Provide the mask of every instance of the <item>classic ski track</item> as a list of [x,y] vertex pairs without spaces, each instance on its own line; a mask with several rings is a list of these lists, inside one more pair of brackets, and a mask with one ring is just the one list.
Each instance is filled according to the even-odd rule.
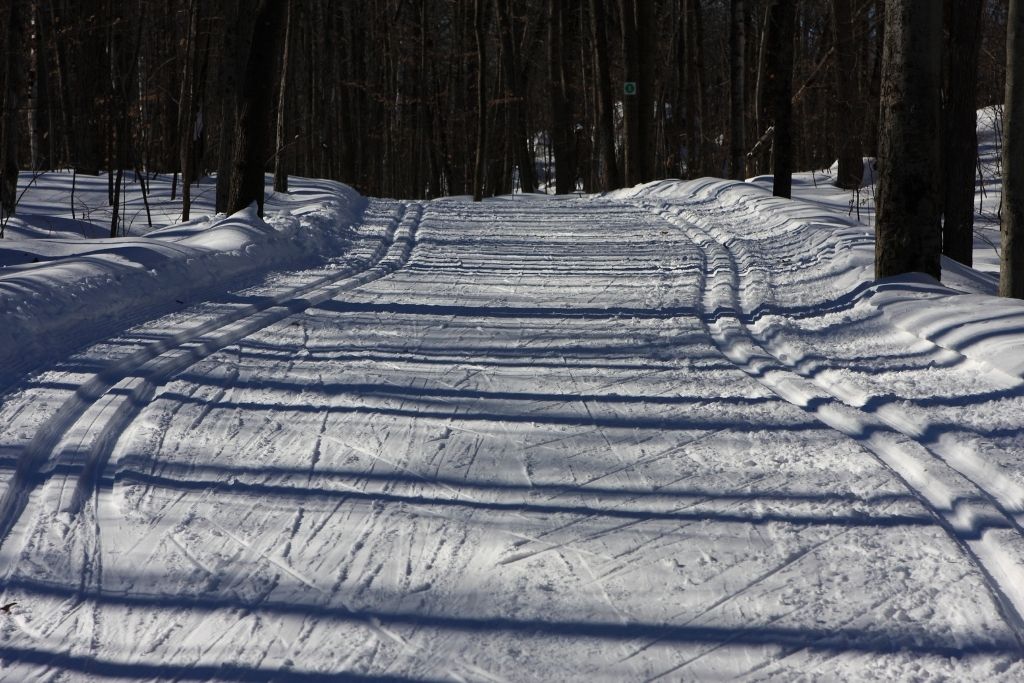
[[[946,434],[929,439],[925,428],[917,424],[893,403],[885,403],[870,413],[894,430],[913,440],[932,457],[967,481],[1024,537],[1024,488],[998,471],[984,471],[977,445],[991,452],[1001,452],[1000,448],[966,428],[960,433],[969,433],[976,445],[967,444],[955,434]],[[778,339],[769,339],[740,320],[749,336],[776,361],[784,365],[792,372],[811,382],[841,403],[865,414],[863,407],[872,400],[861,402],[850,395],[864,392],[857,387],[852,390],[841,382],[831,381],[801,366],[801,359],[793,360],[781,349]],[[753,256],[741,245],[734,249],[729,246],[729,235],[723,235],[712,223],[690,212],[688,216],[694,223],[703,224],[705,232],[728,252],[737,295],[746,290],[741,281],[743,277],[736,258],[737,252],[745,262],[753,261]],[[927,340],[921,340],[933,348],[965,358],[962,354],[938,346]],[[945,444],[942,437],[949,437]]]
[[0,553],[5,551],[13,531],[32,498],[38,497],[40,485],[62,460],[78,473],[76,485],[69,501],[62,494],[60,507],[73,515],[79,513],[88,499],[96,495],[97,483],[119,435],[155,393],[156,388],[200,360],[250,334],[321,303],[337,295],[389,275],[408,261],[425,208],[419,203],[403,203],[368,259],[350,263],[338,270],[260,302],[247,304],[231,313],[220,315],[165,340],[150,344],[126,358],[114,362],[90,378],[41,425],[21,453],[14,472],[0,500]]
[[[997,498],[954,467],[926,444],[898,426],[849,404],[829,387],[813,381],[776,356],[743,319],[749,313],[742,308],[743,278],[729,243],[716,237],[714,228],[698,214],[680,207],[674,212],[664,205],[636,201],[635,205],[644,210],[655,213],[671,225],[683,230],[700,249],[702,260],[700,306],[702,323],[715,345],[725,358],[784,400],[804,410],[824,424],[857,442],[900,481],[903,485],[928,511],[976,569],[985,586],[1017,641],[1019,649],[1024,653],[1024,599],[1003,588],[1004,583],[1013,586],[1024,578],[1024,570],[997,540],[986,540],[985,526],[992,526],[992,516],[1023,539],[1024,532],[1018,519],[1004,508]],[[956,504],[941,506],[934,500],[936,493],[914,481],[935,482],[934,476],[914,471],[917,459],[900,440],[879,443],[878,435],[890,436],[894,433],[911,441],[930,456],[930,464],[940,466],[979,494],[989,505],[981,519],[964,519]],[[729,295],[725,302],[715,295],[723,286]],[[737,345],[746,345],[750,349],[738,349]]]
[[[1024,488],[1000,472],[993,470],[985,471],[981,464],[983,459],[978,452],[978,446],[989,452],[1002,452],[1000,448],[969,429],[963,428],[956,434],[945,434],[935,438],[928,438],[926,426],[918,424],[893,403],[884,403],[871,413],[896,431],[915,441],[933,457],[942,462],[972,484],[990,503],[1000,511],[1017,531],[1024,536]],[[855,394],[867,394],[858,387],[847,387],[843,381],[830,380],[801,366],[801,359],[792,360],[781,348],[778,339],[769,339],[763,334],[745,324],[748,331],[768,353],[795,373],[810,381],[842,403],[854,409],[862,410],[875,396],[869,396],[867,401],[859,401]],[[706,223],[706,229],[712,237],[730,251],[737,284],[742,277],[734,255],[738,254],[748,263],[754,256],[740,244],[734,249],[728,248],[728,236],[722,236],[713,224]],[[939,346],[922,338],[921,342],[938,351],[955,355],[966,360],[966,356],[956,351]],[[958,434],[969,434],[975,445],[964,442]],[[945,444],[942,437],[947,437]]]

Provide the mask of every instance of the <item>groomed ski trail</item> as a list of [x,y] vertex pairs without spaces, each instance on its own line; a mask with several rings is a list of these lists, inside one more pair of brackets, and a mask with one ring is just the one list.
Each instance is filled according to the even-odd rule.
[[960,471],[940,449],[891,414],[871,415],[811,372],[750,321],[759,294],[778,283],[750,284],[761,255],[738,251],[694,208],[588,199],[508,198],[474,204],[451,198],[423,204],[372,201],[352,254],[324,271],[295,273],[269,292],[244,292],[169,328],[158,319],[42,375],[4,403],[3,455],[16,454],[2,512],[3,599],[24,607],[0,625],[0,678],[236,680],[667,680],[747,677],[936,675],[982,680],[1021,675],[1018,598],[1005,582],[1019,530],[1010,485]]

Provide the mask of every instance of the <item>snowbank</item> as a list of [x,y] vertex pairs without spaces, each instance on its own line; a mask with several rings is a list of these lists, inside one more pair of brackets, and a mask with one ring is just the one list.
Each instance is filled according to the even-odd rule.
[[[1024,379],[1024,302],[1006,299],[983,293],[993,291],[992,277],[943,258],[944,285],[921,273],[874,282],[873,273],[874,230],[829,206],[828,200],[782,199],[772,196],[768,185],[705,178],[692,181],[657,181],[608,194],[609,198],[667,206],[687,204],[714,206],[719,212],[706,214],[712,233],[735,252],[757,254],[747,265],[760,261],[769,271],[769,286],[762,290],[748,284],[743,300],[746,313],[755,314],[798,310],[824,309],[840,301],[871,306],[893,326],[1020,379]],[[840,191],[824,182],[821,193],[826,197]]]
[[[290,195],[268,195],[265,221],[256,214],[254,206],[233,215],[206,216],[184,223],[157,228],[142,237],[109,239],[40,239],[32,225],[46,208],[45,202],[32,203],[26,217],[13,220],[8,238],[0,242],[0,362],[5,380],[51,356],[60,356],[107,331],[126,326],[132,319],[174,309],[203,292],[219,291],[268,270],[309,266],[342,251],[349,242],[350,230],[365,201],[350,187],[327,181],[294,179]],[[79,228],[88,233],[90,225]]]

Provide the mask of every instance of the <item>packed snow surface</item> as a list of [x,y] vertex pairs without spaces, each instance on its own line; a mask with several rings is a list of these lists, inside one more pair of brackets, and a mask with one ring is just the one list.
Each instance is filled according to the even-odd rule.
[[0,604],[17,603],[0,616],[0,680],[690,680],[815,678],[1005,680],[1024,679],[1024,306],[980,294],[968,272],[944,285],[917,276],[872,283],[872,230],[824,202],[780,201],[754,184],[706,180],[655,183],[601,197],[504,197],[477,204],[458,198],[421,202],[364,200],[340,185],[297,180],[292,196],[271,197],[266,224],[251,213],[210,217],[129,240],[39,240],[30,214],[2,251],[0,356],[22,362],[5,370],[0,419]]

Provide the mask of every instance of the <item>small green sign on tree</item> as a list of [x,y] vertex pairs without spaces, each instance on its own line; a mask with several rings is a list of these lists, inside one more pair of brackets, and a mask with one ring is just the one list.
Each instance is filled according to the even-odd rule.
[[637,82],[633,81],[625,81],[623,89],[624,95],[629,96],[636,96],[638,91]]

